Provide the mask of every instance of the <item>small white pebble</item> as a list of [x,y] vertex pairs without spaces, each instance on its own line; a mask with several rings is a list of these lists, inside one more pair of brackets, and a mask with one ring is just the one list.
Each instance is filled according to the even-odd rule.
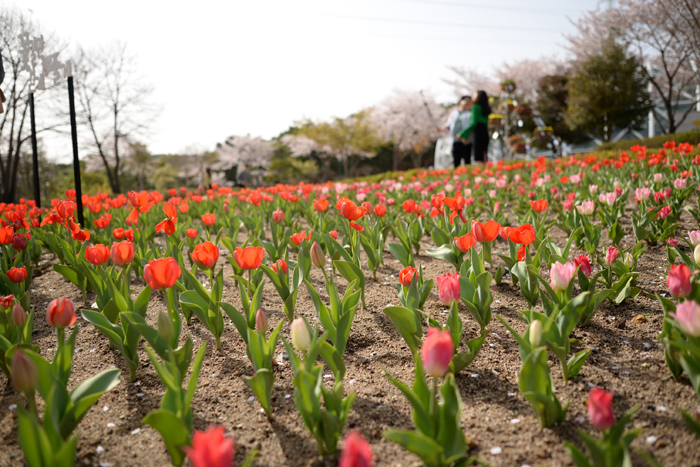
[[108,406],[104,406],[103,409],[104,413],[105,412],[109,410],[109,407]]
[[652,346],[648,343],[644,342],[643,345],[645,348],[649,348]]
[[612,366],[612,368],[611,366],[612,370],[617,370],[620,368],[617,366]]
[[578,418],[577,416],[575,420],[579,423],[585,423],[586,419],[584,417],[580,416]]
[[12,411],[16,410],[17,406],[16,404],[13,404],[9,405],[8,409],[11,411]]
[[137,381],[132,384],[135,386],[140,386],[141,383],[138,381]]
[[480,376],[477,374],[472,374],[471,377],[473,378],[477,378]]
[[136,429],[131,432],[132,435],[136,435],[140,433],[141,429],[139,428]]
[[146,395],[143,393],[137,393],[136,396],[139,397],[143,397]]
[[219,375],[219,373],[215,373],[211,375],[214,377],[218,377]]
[[493,344],[489,344],[490,347],[495,347],[495,345]]
[[256,399],[254,398],[256,397],[252,396],[248,398],[248,402],[252,402]]
[[290,399],[291,397],[291,395],[290,394],[286,394],[284,397],[286,398],[284,399]]
[[355,379],[351,379],[348,384],[353,384],[355,383]]
[[96,453],[99,455],[103,454],[105,451],[105,450],[101,445],[96,448]]
[[113,428],[117,426],[113,423],[108,423],[107,426],[109,428]]
[[112,463],[108,462],[102,462],[98,465],[100,465],[100,467],[112,467],[113,465]]
[[326,378],[331,378],[334,376],[331,374],[326,374],[322,377],[325,379]]
[[656,407],[656,410],[660,412],[666,412],[667,410],[668,409],[664,406],[659,405],[659,406]]
[[495,375],[499,375],[500,373],[497,371],[492,369],[492,371]]
[[495,447],[490,449],[490,453],[493,455],[498,455],[502,453],[502,448],[500,447]]
[[655,436],[649,436],[648,438],[647,436],[646,442],[649,444],[653,444],[657,442],[658,438]]
[[630,375],[631,373],[628,371],[623,371],[622,373],[626,375]]
[[515,395],[516,394],[512,392],[508,392],[507,395],[509,397],[514,397]]
[[96,309],[98,309],[98,305],[95,301],[91,306],[91,308]]
[[623,341],[623,343],[629,345],[630,344],[629,341]]
[[265,414],[265,410],[262,408],[258,411],[262,414]]
[[589,388],[592,388],[596,386],[594,384],[589,382],[588,384]]
[[91,349],[89,353],[94,353],[96,350],[97,349]]
[[517,418],[516,418],[509,421],[513,424],[521,423],[520,422],[521,420]]

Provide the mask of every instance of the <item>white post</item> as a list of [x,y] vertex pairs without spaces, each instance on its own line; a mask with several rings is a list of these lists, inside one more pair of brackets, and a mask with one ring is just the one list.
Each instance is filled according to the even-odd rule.
[[[648,137],[655,137],[655,131],[654,112],[652,108],[648,115]],[[650,62],[647,62],[646,66],[649,76],[651,76],[653,72],[653,68]],[[650,80],[647,85],[648,87],[647,91],[651,97],[653,90],[653,86]],[[652,101],[653,104],[653,98]]]
[[691,60],[690,63],[692,69],[696,76],[696,81],[697,83],[695,88],[696,110],[698,112],[700,112],[700,78],[698,75],[698,69],[697,64],[695,60]]

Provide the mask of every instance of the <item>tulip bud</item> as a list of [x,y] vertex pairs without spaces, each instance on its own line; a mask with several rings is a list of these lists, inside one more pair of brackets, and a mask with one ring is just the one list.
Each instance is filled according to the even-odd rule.
[[277,210],[272,213],[272,218],[274,222],[279,223],[283,222],[285,218],[285,213],[280,209]]
[[22,251],[26,249],[27,247],[27,243],[26,239],[18,235],[15,235],[13,239],[13,248],[18,251]]
[[167,342],[171,342],[172,339],[175,333],[173,322],[169,315],[164,311],[159,311],[157,319],[157,325],[158,333],[161,338]]
[[445,274],[436,278],[437,283],[439,290],[439,297],[442,303],[449,307],[453,302],[459,300],[461,291],[459,279],[460,277],[459,273],[454,273],[452,274]]
[[605,261],[608,266],[612,266],[616,261],[619,254],[619,250],[615,247],[614,246],[610,246],[607,251]]
[[671,294],[677,298],[681,298],[690,294],[692,290],[692,285],[689,278],[691,277],[689,268],[684,264],[671,266],[668,274],[667,285]]
[[535,320],[530,324],[529,329],[529,342],[533,348],[540,346],[542,338],[542,324],[540,320]]
[[615,417],[612,405],[613,394],[599,388],[591,388],[587,406],[589,418],[592,425],[601,431],[612,427],[615,423]]
[[12,314],[12,318],[13,324],[17,327],[23,327],[27,320],[27,316],[26,313],[20,304],[15,304],[13,308]]
[[291,329],[292,343],[296,349],[305,352],[309,348],[311,341],[311,334],[306,323],[303,318],[298,318],[293,321],[291,325]]
[[49,325],[59,328],[64,328],[75,324],[77,317],[74,310],[74,306],[71,300],[67,298],[59,298],[51,301],[47,307],[47,321]]
[[311,261],[314,265],[319,268],[323,268],[326,262],[326,258],[324,253],[322,249],[318,243],[315,240],[310,250]]
[[17,391],[26,393],[34,390],[38,383],[39,377],[37,369],[32,359],[24,353],[21,349],[17,349],[14,354],[12,360],[11,369],[13,385]]
[[624,263],[627,268],[632,269],[634,266],[634,257],[629,253],[625,253],[624,258]]
[[261,333],[265,333],[268,329],[268,320],[265,314],[262,309],[259,309],[256,314],[256,324],[255,326],[257,331]]
[[426,373],[433,377],[442,377],[449,370],[449,366],[454,354],[454,346],[449,330],[439,330],[436,328],[429,328],[428,335],[421,348],[421,356]]
[[694,337],[700,337],[700,305],[691,300],[687,300],[677,305],[675,313],[670,313],[678,322],[685,333]]
[[694,250],[694,257],[696,264],[700,265],[700,244],[696,246]]

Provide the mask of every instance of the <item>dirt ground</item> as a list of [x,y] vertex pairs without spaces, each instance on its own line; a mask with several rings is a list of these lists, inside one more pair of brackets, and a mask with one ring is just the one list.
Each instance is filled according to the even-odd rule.
[[[631,424],[644,430],[632,447],[650,450],[664,466],[700,466],[700,440],[687,430],[677,409],[691,410],[700,406],[698,398],[687,379],[674,380],[665,366],[662,346],[656,339],[662,327],[662,310],[657,302],[641,295],[618,306],[605,301],[588,328],[573,332],[593,352],[579,375],[564,385],[557,359],[550,357],[557,394],[562,402],[571,401],[566,422],[551,429],[541,429],[527,401],[518,392],[517,381],[521,363],[516,342],[494,316],[489,327],[491,331],[477,359],[456,378],[464,404],[462,415],[463,428],[473,447],[470,452],[493,466],[573,466],[561,442],[567,439],[580,446],[577,430],[595,431],[587,421],[586,400],[590,386],[599,386],[614,393],[613,405],[618,416],[632,406],[640,406]],[[292,372],[289,363],[280,358],[283,348],[280,342],[273,395],[274,420],[269,422],[241,376],[253,374],[243,342],[227,316],[221,351],[215,349],[213,336],[194,319],[191,328],[183,327],[183,337],[189,331],[195,340],[195,352],[204,340],[209,343],[193,405],[196,428],[202,430],[212,423],[224,426],[235,438],[237,465],[252,448],[261,449],[256,466],[335,466],[336,457],[319,458],[315,442],[305,428],[293,402]],[[412,428],[409,403],[383,374],[385,370],[407,382],[412,382],[413,363],[408,349],[381,310],[388,305],[399,305],[396,288],[401,264],[386,251],[376,283],[367,270],[366,309],[357,311],[345,357],[347,368],[345,390],[358,392],[345,429],[359,429],[371,443],[377,467],[421,466],[420,459],[381,437],[384,430],[391,427]],[[107,338],[80,318],[71,386],[109,367],[122,369],[122,383],[101,398],[78,427],[78,466],[170,466],[169,457],[158,433],[140,421],[150,411],[157,408],[164,390],[143,349],[136,383],[129,382],[127,365],[117,350],[110,350]],[[91,308],[93,297],[84,303],[78,290],[51,269],[52,257],[45,255],[42,274],[33,281],[31,301],[37,310],[33,343],[40,345],[43,356],[52,357],[56,337],[43,317],[48,301],[59,296],[69,296],[80,308]],[[25,464],[17,439],[17,409],[24,401],[0,375],[0,440],[0,466],[17,466]],[[664,246],[649,248],[640,261],[640,288],[649,293],[668,293],[663,274],[667,265]],[[493,285],[493,311],[522,333],[526,328],[516,314],[528,305],[507,279],[501,286]],[[284,318],[281,301],[268,280],[262,302],[272,327]],[[427,278],[453,271],[453,266],[422,254],[415,261],[425,267]],[[240,302],[223,249],[219,266],[226,267],[224,300],[239,308]],[[305,288],[299,292],[296,313],[317,324],[316,312]],[[424,310],[443,323],[447,315],[434,289]],[[463,306],[459,309],[466,322],[463,342],[478,335],[478,326]],[[162,293],[153,293],[147,317],[154,326],[157,311],[165,306]],[[312,267],[312,282],[326,299],[320,271]],[[562,247],[567,239],[555,226],[550,233]],[[628,222],[625,243],[630,247],[634,239]],[[686,219],[679,233],[697,227]],[[506,245],[498,240],[493,252],[505,252]],[[337,282],[343,291],[347,283],[338,275]],[[427,241],[421,251],[433,246]],[[635,455],[634,465],[643,465]]]

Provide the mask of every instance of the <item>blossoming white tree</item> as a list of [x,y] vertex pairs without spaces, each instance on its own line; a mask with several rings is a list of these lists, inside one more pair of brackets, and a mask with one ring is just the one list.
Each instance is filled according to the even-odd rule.
[[243,166],[260,167],[268,167],[274,150],[274,142],[265,140],[261,136],[254,137],[247,135],[241,136],[236,135],[228,137],[225,142],[217,144],[216,149],[218,160],[211,168],[221,170],[227,170],[237,165],[239,169]]

